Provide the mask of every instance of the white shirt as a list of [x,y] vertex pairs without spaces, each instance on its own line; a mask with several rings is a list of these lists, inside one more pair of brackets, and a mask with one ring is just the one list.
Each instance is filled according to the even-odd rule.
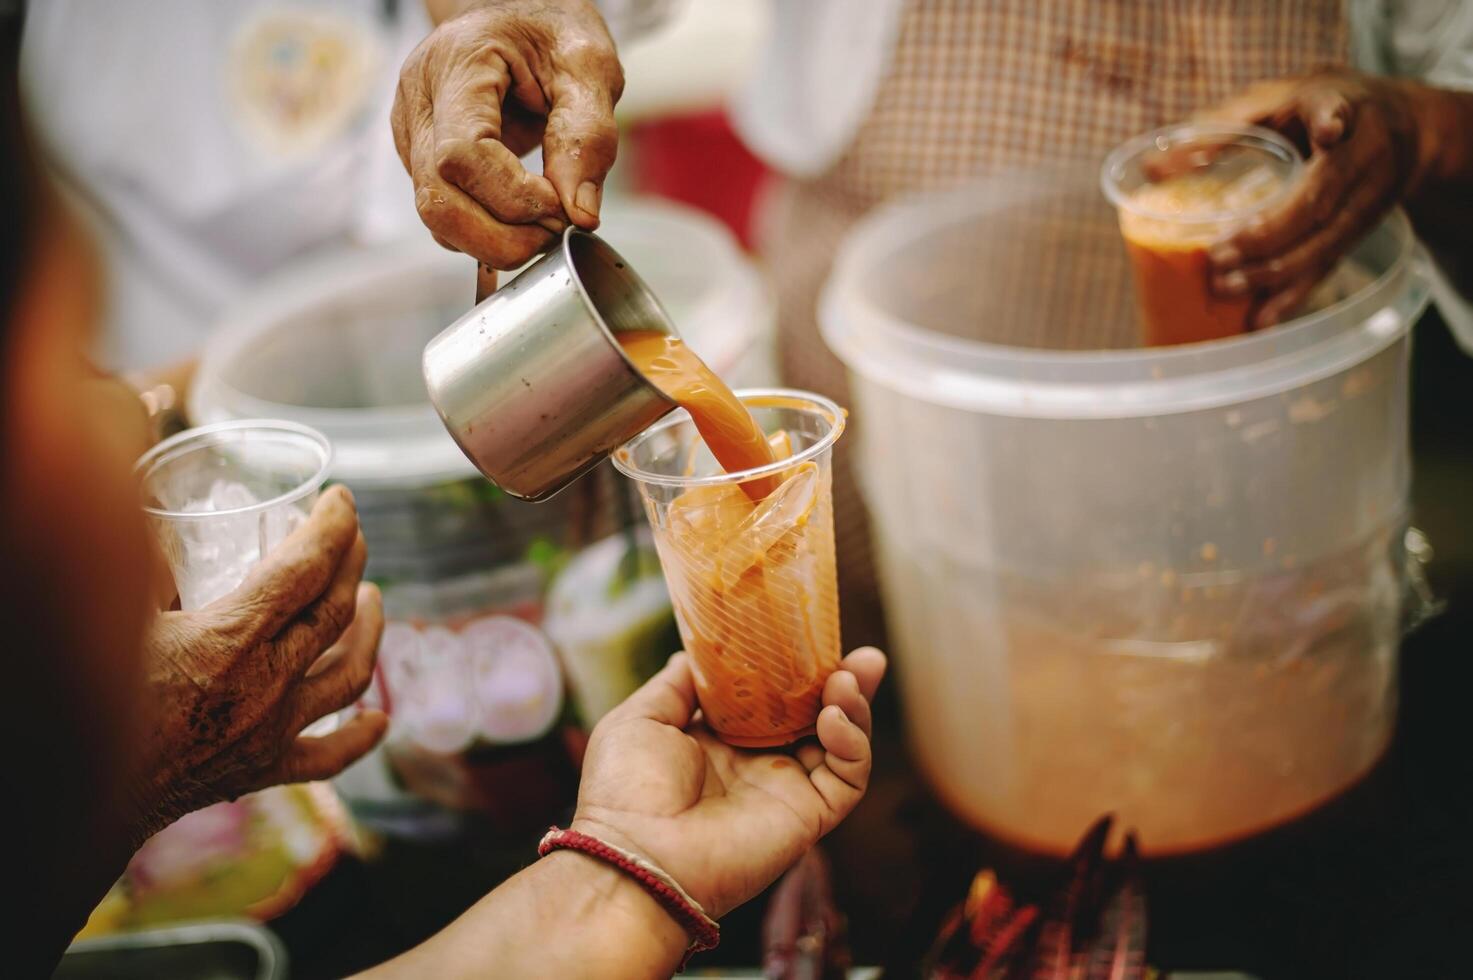
[[[395,153],[388,119],[401,63],[431,29],[423,0],[43,0],[27,5],[20,79],[39,138],[81,208],[93,218],[108,272],[108,301],[101,361],[116,370],[160,366],[196,354],[225,307],[267,275],[314,249],[424,233],[414,209],[412,186]],[[636,34],[667,16],[674,0],[603,0],[602,7],[616,38]]]
[[47,0],[27,10],[21,61],[22,88],[42,146],[85,211],[94,218],[108,269],[107,319],[101,358],[110,368],[131,369],[164,364],[196,353],[222,308],[263,276],[310,250],[331,242],[376,240],[417,227],[412,188],[395,154],[388,119],[399,63],[429,28],[419,0],[400,0],[397,17],[387,16],[385,0],[151,0],[145,3]]

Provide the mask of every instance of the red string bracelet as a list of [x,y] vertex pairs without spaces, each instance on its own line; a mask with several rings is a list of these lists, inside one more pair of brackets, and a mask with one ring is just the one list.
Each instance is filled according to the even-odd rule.
[[620,869],[641,885],[691,936],[692,940],[679,967],[681,971],[696,952],[717,948],[720,936],[719,926],[703,909],[669,874],[645,858],[580,832],[551,827],[538,846],[538,856],[545,856],[555,850],[564,849],[578,851],[598,858]]

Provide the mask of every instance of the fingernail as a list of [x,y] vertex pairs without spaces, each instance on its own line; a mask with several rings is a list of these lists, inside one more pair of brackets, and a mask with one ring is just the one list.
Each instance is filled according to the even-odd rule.
[[344,484],[334,484],[330,489],[338,493],[352,509],[356,512],[356,501],[350,489]]
[[1240,250],[1227,241],[1212,246],[1208,253],[1210,261],[1216,266],[1234,266],[1240,264],[1242,258]]
[[597,185],[590,181],[584,181],[578,188],[575,195],[575,204],[581,210],[596,217],[599,211],[601,191]]
[[1216,290],[1220,293],[1227,295],[1240,295],[1248,290],[1248,280],[1244,273],[1235,271],[1216,278]]

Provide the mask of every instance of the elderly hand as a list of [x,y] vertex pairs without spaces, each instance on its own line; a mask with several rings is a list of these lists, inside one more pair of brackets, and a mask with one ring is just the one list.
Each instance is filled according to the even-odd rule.
[[573,828],[645,855],[668,872],[715,918],[758,894],[852,811],[864,794],[871,770],[871,701],[886,669],[886,659],[877,649],[867,648],[850,653],[824,686],[816,742],[801,743],[793,754],[736,749],[721,742],[693,717],[698,703],[689,656],[678,653],[659,674],[598,723],[590,739]]
[[[403,66],[391,120],[399,156],[413,179],[418,213],[440,244],[466,253],[494,269],[514,269],[547,246],[569,221],[589,230],[597,226],[603,182],[615,158],[618,137],[612,111],[623,89],[622,73],[611,37],[589,0],[504,0],[472,4],[462,15],[445,21],[410,55]],[[545,175],[529,174],[518,158],[541,144]]]
[[367,554],[351,495],[342,487],[332,487],[320,497],[308,520],[268,555],[237,590],[198,611],[162,613],[145,640],[148,694],[144,703],[154,706],[135,792],[137,843],[186,812],[273,784],[330,778],[370,749],[384,733],[387,721],[382,712],[364,711],[333,733],[317,737],[301,736],[303,727],[354,702],[370,682],[383,622],[380,596],[372,585],[359,585]]
[[1291,195],[1211,250],[1214,291],[1227,296],[1257,294],[1262,298],[1254,319],[1254,327],[1270,326],[1290,316],[1334,265],[1415,186],[1422,168],[1422,147],[1411,88],[1399,81],[1348,72],[1334,72],[1260,83],[1223,105],[1202,114],[1203,118],[1260,124],[1278,130],[1310,151],[1301,183]]

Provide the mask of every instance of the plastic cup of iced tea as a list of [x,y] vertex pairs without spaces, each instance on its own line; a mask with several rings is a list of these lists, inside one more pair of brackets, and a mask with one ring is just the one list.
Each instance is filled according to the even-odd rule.
[[1303,162],[1295,146],[1276,132],[1258,127],[1229,124],[1195,123],[1164,128],[1129,140],[1106,157],[1101,174],[1102,190],[1118,211],[1122,236],[1130,258],[1144,346],[1161,346],[1225,338],[1247,332],[1255,301],[1252,296],[1220,297],[1211,290],[1208,249],[1290,195],[1302,171]]
[[[832,509],[831,452],[844,427],[844,412],[831,401],[806,392],[774,389],[740,391],[736,394],[786,458],[745,472],[724,473],[702,442],[688,413],[679,409],[615,453],[615,466],[637,483],[645,505],[683,643],[692,658],[699,702],[707,725],[726,743],[745,748],[785,745],[814,732],[824,683],[841,661]],[[753,484],[773,489],[755,494]]]

